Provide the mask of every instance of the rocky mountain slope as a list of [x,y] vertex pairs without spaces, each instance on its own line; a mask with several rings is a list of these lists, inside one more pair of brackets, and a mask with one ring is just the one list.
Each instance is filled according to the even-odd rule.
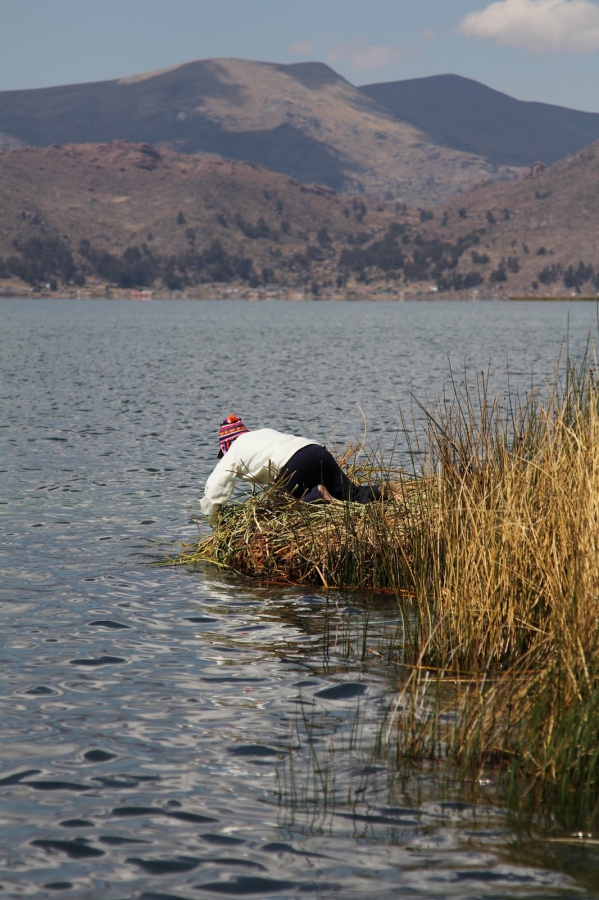
[[338,261],[361,283],[373,283],[393,277],[397,286],[417,283],[423,289],[433,289],[443,293],[476,291],[475,296],[535,295],[540,296],[599,295],[599,145],[599,140],[551,166],[533,165],[527,174],[514,184],[486,183],[434,210],[420,210],[420,223],[396,231],[394,241],[374,239],[358,247],[343,250]]
[[342,196],[325,187],[311,186],[252,164],[209,157],[196,158],[167,149],[118,141],[109,144],[19,149],[0,155],[0,290],[12,284],[67,286],[114,285],[124,288],[153,287],[171,291],[212,283],[254,287],[270,285],[305,287],[314,295],[357,293],[476,292],[480,295],[592,293],[599,289],[599,141],[550,167],[535,167],[515,184],[484,184],[436,209],[413,209],[397,202],[386,203]]
[[499,165],[526,166],[538,161],[551,164],[599,139],[599,113],[584,112],[542,103],[520,101],[477,82],[457,75],[441,75],[429,77],[367,85],[359,89],[401,121],[409,122],[429,135],[430,139],[456,149],[480,155]]
[[331,280],[338,248],[360,231],[379,232],[393,217],[396,207],[339,196],[327,188],[308,185],[252,164],[210,157],[195,158],[166,149],[118,141],[108,144],[22,149],[0,155],[0,275],[18,275],[32,286],[53,278],[60,283],[83,283],[86,277],[131,288],[160,282],[170,289],[205,282],[304,284],[308,279]]
[[[430,233],[440,237],[446,234],[453,243],[476,231],[479,236],[476,252],[478,261],[473,268],[481,273],[487,284],[510,290],[544,294],[580,292],[599,293],[599,140],[549,167],[533,166],[528,176],[511,185],[482,185],[460,198],[455,198],[443,209],[435,210],[435,218],[429,222]],[[457,270],[465,270],[463,260]]]
[[35,146],[72,143],[104,142],[120,139],[166,147],[190,154],[213,154],[256,163],[306,182],[326,185],[339,192],[400,201],[422,206],[442,202],[484,180],[510,180],[519,173],[512,167],[496,164],[474,153],[443,146],[413,125],[403,122],[322,63],[302,63],[288,66],[232,59],[195,61],[163,71],[112,81],[0,93],[0,128],[5,142],[12,140]]

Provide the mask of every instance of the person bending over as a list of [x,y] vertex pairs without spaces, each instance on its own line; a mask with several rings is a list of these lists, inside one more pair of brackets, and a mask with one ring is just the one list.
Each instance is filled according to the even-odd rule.
[[266,428],[249,431],[238,416],[231,414],[221,424],[219,430],[219,462],[207,480],[201,510],[213,527],[217,523],[219,512],[231,496],[237,478],[266,487],[279,482],[291,495],[306,502],[318,500],[338,500],[366,503],[382,499],[389,495],[401,498],[402,492],[399,484],[387,483],[380,485],[355,485],[346,475],[326,448],[312,440]]

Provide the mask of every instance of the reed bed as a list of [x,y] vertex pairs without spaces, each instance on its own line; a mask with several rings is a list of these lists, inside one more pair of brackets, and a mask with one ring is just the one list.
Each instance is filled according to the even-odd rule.
[[[570,366],[543,393],[513,399],[490,399],[484,376],[472,388],[454,382],[450,399],[426,410],[428,426],[413,448],[425,461],[420,472],[400,473],[405,489],[405,502],[311,505],[291,501],[276,492],[261,494],[228,510],[213,534],[179,556],[181,564],[209,560],[255,576],[291,583],[392,591],[402,613],[400,681],[378,749],[391,760],[444,758],[474,785],[491,766],[506,790],[510,804],[529,813],[537,812],[568,829],[599,828],[599,390],[594,368],[585,362],[577,371]],[[388,478],[394,474],[354,456],[346,461],[355,477]]]
[[489,401],[483,380],[472,393],[466,388],[454,390],[455,403],[440,406],[429,418],[430,464],[436,475],[435,503],[412,542],[416,629],[411,645],[413,667],[403,683],[386,731],[387,748],[398,757],[446,756],[476,782],[488,765],[497,766],[511,805],[529,813],[542,811],[546,819],[576,829],[599,827],[599,392],[594,368],[585,365],[578,372],[568,366],[563,383],[557,377],[543,402],[534,394],[511,406]]

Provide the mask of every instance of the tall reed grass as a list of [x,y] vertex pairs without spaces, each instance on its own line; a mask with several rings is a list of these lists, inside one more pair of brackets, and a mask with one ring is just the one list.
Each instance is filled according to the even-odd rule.
[[540,810],[575,828],[599,825],[599,390],[594,369],[586,364],[577,371],[568,365],[563,382],[557,377],[543,402],[535,393],[515,405],[489,401],[484,380],[474,393],[456,386],[452,405],[441,404],[428,418],[429,467],[435,484],[434,500],[411,531],[413,585],[416,614],[411,642],[413,666],[397,701],[386,734],[398,757],[447,755],[475,780],[486,766],[500,763],[511,804],[527,811]]

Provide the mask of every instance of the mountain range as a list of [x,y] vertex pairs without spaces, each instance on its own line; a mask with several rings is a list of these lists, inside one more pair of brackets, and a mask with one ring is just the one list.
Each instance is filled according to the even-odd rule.
[[222,59],[198,61],[114,81],[0,93],[0,278],[36,286],[97,284],[194,290],[204,283],[300,287],[317,295],[323,291],[461,291],[474,289],[542,293],[599,289],[599,140],[599,115],[516,100],[468,79],[447,75],[356,88],[323,63],[286,65]]
[[356,88],[330,68],[318,62],[283,65],[232,59],[195,61],[160,71],[110,81],[0,93],[0,151],[22,146],[109,142],[117,139],[148,143],[193,155],[212,154],[259,164],[304,182],[325,185],[338,192],[401,201],[418,207],[441,203],[483,181],[514,181],[525,167],[538,160],[549,164],[599,138],[599,114],[586,113],[543,104],[523,103],[468,79],[447,75]]
[[259,164],[302,181],[325,185],[339,192],[364,195],[422,205],[435,204],[486,179],[510,180],[518,174],[512,167],[499,165],[480,156],[443,146],[416,127],[399,119],[322,63],[302,63],[288,66],[232,59],[194,61],[168,70],[111,81],[0,93],[0,133],[7,150],[19,145],[46,146],[53,144],[108,142],[117,139],[148,143],[194,155],[212,154]]
[[440,75],[430,77],[367,85],[359,89],[399,120],[409,122],[446,147],[479,155],[498,165],[515,166],[528,166],[536,162],[551,164],[599,139],[599,113],[584,112],[544,103],[520,101],[470,79],[455,75]]

